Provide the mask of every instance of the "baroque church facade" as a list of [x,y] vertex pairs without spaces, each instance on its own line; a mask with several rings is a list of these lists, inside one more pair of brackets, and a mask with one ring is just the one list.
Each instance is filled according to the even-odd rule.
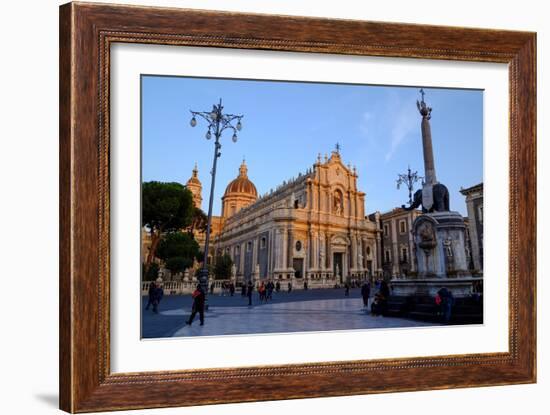
[[[358,279],[378,275],[381,269],[379,262],[380,230],[377,222],[365,217],[365,194],[357,188],[357,171],[343,163],[340,153],[336,150],[322,161],[320,155],[312,168],[276,188],[263,196],[259,196],[255,185],[248,176],[248,170],[244,160],[240,167],[238,176],[228,184],[222,199],[222,214],[212,218],[210,262],[217,256],[226,254],[230,256],[234,264],[234,276],[238,282],[271,279],[300,283],[306,280],[311,287],[327,287],[343,283],[348,279]],[[199,207],[202,200],[201,187],[196,166],[187,186],[194,196],[195,204]],[[197,235],[197,241],[204,241],[204,236]]]

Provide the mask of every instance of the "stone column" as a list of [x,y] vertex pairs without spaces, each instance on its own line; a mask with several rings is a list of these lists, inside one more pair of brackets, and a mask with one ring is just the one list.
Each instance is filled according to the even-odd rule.
[[365,249],[365,245],[362,236],[358,235],[357,237],[359,249],[360,254],[358,258],[358,267],[362,272],[365,268],[365,254],[366,256]]
[[253,247],[253,273],[255,269],[255,268],[258,263],[259,255],[259,243],[258,236],[256,236],[254,240]]
[[319,235],[319,260],[320,264],[319,268],[324,271],[326,267],[326,248],[325,243],[326,241],[324,232],[320,232]]
[[267,260],[266,258],[267,264],[267,274],[268,278],[272,278],[271,272],[272,270],[271,264],[272,254],[272,231],[271,229],[268,233],[267,254]]
[[327,267],[329,271],[333,271],[333,256],[331,248],[330,240],[331,236],[330,234],[326,234],[326,247],[327,263]]
[[311,239],[313,243],[313,250],[312,254],[313,258],[313,268],[316,272],[319,268],[319,234],[315,231],[313,231],[312,234]]
[[280,228],[276,228],[274,232],[275,236],[274,247],[274,258],[275,270],[279,271],[283,266],[282,255],[282,243],[283,245],[282,236],[282,231]]
[[376,236],[376,240],[374,246],[374,250],[373,255],[374,259],[373,270],[377,275],[379,271],[383,262],[383,260],[381,257],[382,253],[381,244],[381,238],[379,233],[377,233]]
[[241,275],[244,275],[244,260],[246,252],[245,251],[245,244],[241,244],[243,243],[239,244],[240,248],[239,257],[239,271]]
[[310,230],[307,235],[308,240],[307,255],[308,269],[312,269],[314,265],[313,264],[313,242],[312,231]]
[[318,211],[319,209],[319,190],[317,185],[313,186],[312,187],[312,201],[313,199],[312,210],[314,211]]
[[350,266],[353,270],[357,269],[357,245],[356,236],[354,232],[350,233],[351,245],[351,262]]
[[437,183],[432,143],[430,120],[431,116],[431,109],[426,104],[424,100],[424,92],[421,88],[422,99],[421,102],[417,102],[417,106],[419,111],[422,116],[421,127],[422,135],[423,153],[425,172],[425,183],[428,185]]
[[293,266],[293,253],[294,241],[294,237],[292,229],[289,228],[287,232],[288,234],[287,258],[287,268],[292,268]]
[[285,268],[287,264],[288,248],[288,232],[285,227],[281,230],[282,234],[282,256],[281,254],[282,259],[281,268]]

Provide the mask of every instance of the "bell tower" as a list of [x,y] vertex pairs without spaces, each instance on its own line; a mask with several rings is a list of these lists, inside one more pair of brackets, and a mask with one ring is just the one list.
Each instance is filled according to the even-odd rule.
[[186,186],[193,194],[193,202],[196,207],[200,209],[202,204],[202,185],[198,177],[198,168],[196,162],[193,171],[192,169],[192,174],[191,178],[187,181]]

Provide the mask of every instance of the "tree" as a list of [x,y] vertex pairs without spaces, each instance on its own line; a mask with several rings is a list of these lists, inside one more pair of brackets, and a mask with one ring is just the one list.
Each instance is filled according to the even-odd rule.
[[147,227],[151,234],[151,246],[145,262],[146,273],[147,272],[155,255],[161,236],[165,232],[169,232],[188,227],[192,222],[194,211],[192,193],[182,185],[178,183],[167,183],[152,181],[142,183],[142,226]]
[[158,276],[159,269],[160,269],[158,264],[154,262],[153,261],[148,268],[148,270],[144,262],[142,265],[142,272],[143,280],[146,281],[151,281],[155,280]]
[[192,221],[190,226],[187,230],[191,233],[199,232],[202,233],[206,232],[207,226],[207,215],[199,208],[194,208]]
[[231,270],[233,263],[232,258],[227,254],[217,257],[215,262],[214,269],[214,274],[216,279],[225,279],[231,276]]
[[188,259],[191,266],[194,259],[199,257],[200,252],[198,243],[197,243],[192,235],[184,232],[178,231],[164,234],[158,245],[156,256],[166,262],[170,259],[178,257]]
[[167,259],[165,263],[166,268],[170,270],[172,274],[183,272],[188,268],[192,266],[194,260],[184,257],[172,257]]

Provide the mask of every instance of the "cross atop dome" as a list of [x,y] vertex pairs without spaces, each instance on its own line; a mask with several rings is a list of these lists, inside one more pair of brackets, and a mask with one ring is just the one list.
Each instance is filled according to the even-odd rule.
[[247,174],[248,168],[247,168],[245,159],[243,158],[242,164],[240,165],[239,170],[239,176],[242,177],[247,177]]

